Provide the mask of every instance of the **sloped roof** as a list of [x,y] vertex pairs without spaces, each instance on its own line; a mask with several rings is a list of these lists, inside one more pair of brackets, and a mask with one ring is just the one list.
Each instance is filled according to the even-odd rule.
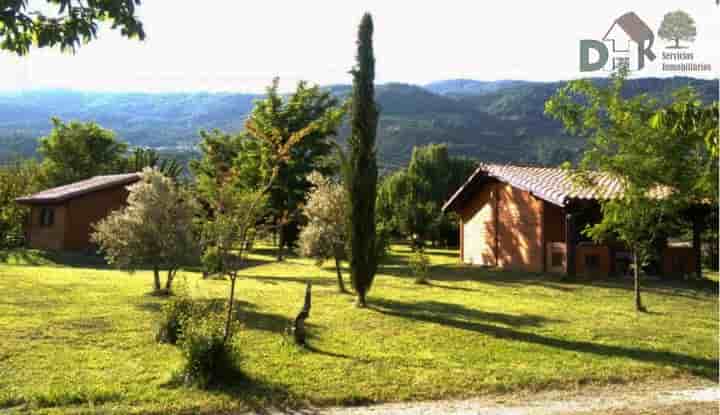
[[[443,206],[443,210],[452,209],[463,200],[463,195],[471,191],[474,185],[483,178],[493,178],[529,192],[539,198],[559,206],[566,206],[571,200],[606,200],[620,197],[623,193],[623,185],[619,179],[608,174],[598,173],[592,173],[587,176],[593,184],[581,185],[575,181],[571,172],[562,168],[490,164],[481,164],[468,179],[450,198]],[[660,197],[660,190],[659,190],[653,193]]]
[[24,204],[42,204],[59,203],[90,193],[114,187],[127,185],[138,181],[141,177],[141,173],[130,173],[128,174],[107,175],[95,176],[89,179],[45,190],[28,196],[17,198],[16,202]]

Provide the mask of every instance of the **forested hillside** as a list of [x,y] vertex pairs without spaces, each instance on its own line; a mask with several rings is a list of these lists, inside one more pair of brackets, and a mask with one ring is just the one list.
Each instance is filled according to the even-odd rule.
[[[422,86],[402,84],[385,84],[377,87],[377,98],[382,110],[378,138],[381,161],[387,169],[407,163],[413,146],[432,142],[448,144],[451,153],[486,160],[555,164],[576,157],[582,146],[581,140],[564,136],[558,123],[543,115],[544,103],[563,82],[543,83],[523,81],[506,81],[488,82],[468,80],[446,80]],[[33,155],[37,139],[50,131],[52,115],[67,120],[96,121],[104,127],[114,130],[120,138],[134,145],[184,152],[192,150],[199,139],[198,130],[216,128],[228,131],[240,131],[253,102],[260,95],[227,93],[183,93],[161,94],[123,93],[87,93],[67,91],[33,91],[20,93],[0,93],[0,157],[7,158],[14,154]],[[685,78],[665,79],[640,79],[628,81],[628,94],[647,92],[663,97],[680,86],[693,85],[706,100],[718,100],[718,82]],[[345,96],[350,89],[347,85],[328,86],[336,95]],[[340,140],[348,133],[344,128]]]

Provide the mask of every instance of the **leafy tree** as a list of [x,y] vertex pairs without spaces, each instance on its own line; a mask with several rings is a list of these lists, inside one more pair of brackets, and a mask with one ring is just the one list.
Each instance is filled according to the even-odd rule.
[[308,196],[307,202],[303,207],[303,213],[309,221],[300,232],[299,244],[302,255],[315,258],[320,266],[325,260],[334,259],[340,292],[346,292],[341,271],[341,262],[345,256],[346,234],[346,220],[347,195],[344,187],[317,172],[313,172],[308,178],[313,187]]
[[122,170],[122,165],[127,147],[125,143],[118,141],[112,131],[104,129],[92,122],[84,123],[73,121],[67,124],[56,118],[52,118],[53,128],[50,134],[40,139],[39,153],[43,156],[42,167],[48,186],[58,186],[89,178],[96,175],[115,173]]
[[155,149],[138,147],[134,149],[126,161],[125,172],[138,172],[147,167],[156,168],[163,174],[177,181],[179,180],[183,173],[184,169],[182,165],[176,160],[172,158],[161,158]]
[[27,208],[15,202],[16,198],[30,194],[36,191],[38,187],[40,172],[38,165],[34,160],[16,160],[5,165],[0,165],[0,249],[11,247],[22,241],[23,225],[28,213]]
[[170,178],[153,168],[145,168],[142,173],[142,180],[128,187],[129,191],[128,204],[125,208],[114,212],[94,225],[95,232],[91,235],[92,240],[99,245],[109,263],[132,272],[141,267],[150,266],[154,274],[154,288],[156,292],[161,292],[160,270],[167,270],[167,276],[164,289],[167,293],[171,292],[173,280],[178,269],[196,257],[197,243],[193,230],[193,221],[197,208],[193,198]]
[[669,47],[676,49],[681,48],[679,42],[682,40],[693,42],[697,33],[695,23],[691,16],[681,10],[667,13],[664,17],[658,32],[659,37],[666,40],[675,42],[675,45]]
[[608,239],[612,234],[629,246],[635,259],[636,306],[643,310],[639,296],[639,265],[651,254],[649,244],[653,243],[671,227],[676,226],[682,212],[699,203],[707,202],[717,207],[718,167],[717,143],[718,121],[717,103],[703,105],[692,90],[685,89],[676,92],[670,104],[664,105],[659,101],[644,94],[626,98],[622,94],[626,72],[614,74],[611,84],[606,88],[598,87],[588,80],[572,81],[558,91],[546,104],[546,112],[551,116],[562,121],[568,132],[588,137],[587,148],[579,165],[579,180],[591,180],[596,171],[616,177],[623,183],[623,196],[618,200],[602,202],[603,221],[584,231],[596,240]]
[[63,50],[74,50],[84,42],[89,42],[97,37],[98,23],[107,21],[112,23],[112,29],[120,28],[121,34],[129,38],[138,37],[141,41],[146,36],[142,25],[135,13],[135,7],[140,4],[140,0],[46,0],[47,4],[58,7],[56,13],[46,14],[46,7],[39,7],[38,2],[31,3],[27,0],[7,0],[0,3],[0,48],[21,55],[27,54],[32,45],[42,48],[59,46]]
[[[316,170],[326,174],[332,173],[332,167],[326,161],[326,157],[330,154],[332,147],[327,138],[336,134],[344,114],[344,109],[339,106],[336,98],[327,91],[323,91],[317,86],[310,86],[303,81],[299,82],[294,93],[282,98],[278,91],[278,79],[276,78],[268,89],[266,98],[257,102],[250,116],[252,129],[247,130],[248,135],[263,135],[276,134],[283,142],[287,142],[294,134],[311,129],[302,141],[292,148],[290,157],[280,168],[268,196],[270,220],[276,227],[279,237],[278,260],[282,259],[284,250],[295,244],[299,230],[299,207],[304,203],[311,185],[307,180],[307,175]],[[262,171],[266,177],[272,168],[268,164],[267,145],[263,145],[260,150],[247,152],[244,165],[246,173]]]
[[396,234],[405,235],[420,247],[426,241],[446,243],[457,238],[457,222],[452,214],[443,214],[441,207],[447,199],[466,179],[476,166],[474,161],[463,158],[449,156],[447,145],[441,144],[431,144],[414,148],[408,168],[396,171],[382,180],[378,193],[378,208],[380,220]]
[[372,42],[373,26],[371,14],[367,13],[363,16],[359,27],[357,45],[357,66],[352,70],[353,80],[351,134],[348,140],[349,150],[348,156],[343,158],[343,167],[349,204],[348,219],[348,232],[351,279],[358,296],[358,306],[366,307],[366,295],[372,285],[377,269],[380,253],[376,230],[375,211],[378,175],[375,143],[379,113],[375,101],[374,79],[375,61]]
[[[198,191],[210,211],[202,226],[202,244],[210,254],[203,257],[231,281],[225,325],[224,343],[232,337],[231,326],[234,304],[236,282],[240,271],[246,264],[247,254],[267,209],[269,196],[282,169],[297,156],[296,148],[303,145],[304,140],[316,136],[317,131],[323,131],[324,125],[322,120],[311,121],[303,128],[290,133],[286,130],[265,127],[261,118],[251,117],[245,122],[246,133],[233,137],[218,131],[204,135],[200,150],[204,153],[200,162],[194,164],[192,169],[200,173]],[[249,180],[245,173],[250,172],[248,154],[242,148],[257,151],[250,157],[261,157],[264,172],[254,171],[254,179]],[[217,149],[229,149],[229,154],[221,153]]]

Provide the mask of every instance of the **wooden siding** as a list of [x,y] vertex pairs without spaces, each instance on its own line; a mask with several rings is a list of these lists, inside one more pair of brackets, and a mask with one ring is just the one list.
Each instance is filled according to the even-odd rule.
[[488,183],[465,205],[461,215],[462,224],[461,259],[464,263],[479,265],[496,266],[495,248],[496,220],[494,211],[496,206],[495,189],[496,183]]
[[[30,210],[30,216],[25,230],[29,245],[33,248],[51,250],[58,250],[63,249],[65,240],[65,231],[67,224],[67,206],[64,204],[56,205],[32,206]],[[43,208],[53,208],[53,224],[49,226],[45,225],[41,225],[41,212]]]
[[526,271],[539,272],[543,271],[544,258],[543,239],[543,201],[537,198],[528,192],[501,182],[498,186],[498,207],[497,212],[498,233],[497,240],[498,266],[508,269],[513,269]]
[[544,202],[528,192],[515,188],[508,184],[495,181],[483,184],[476,194],[465,204],[460,212],[462,223],[461,260],[466,263],[537,272],[542,272],[544,263],[543,232],[543,220]]
[[114,210],[120,209],[126,205],[128,193],[125,186],[121,186],[87,194],[77,198],[73,199],[68,202],[68,224],[65,235],[65,245],[64,249],[75,250],[87,249],[91,247],[90,236],[92,232],[92,225],[105,217]]

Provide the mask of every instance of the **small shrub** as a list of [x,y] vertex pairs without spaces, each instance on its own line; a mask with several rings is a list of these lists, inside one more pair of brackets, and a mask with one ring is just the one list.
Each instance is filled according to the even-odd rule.
[[162,316],[157,328],[156,340],[162,343],[177,344],[185,321],[194,315],[196,306],[193,300],[188,296],[183,295],[171,298],[162,308]]
[[235,366],[232,354],[231,339],[224,343],[224,328],[219,314],[211,314],[202,318],[194,317],[185,321],[185,329],[181,332],[180,344],[185,360],[185,365],[182,371],[182,376],[185,383],[191,385],[195,385],[202,388],[206,388],[219,383],[236,372]]
[[429,284],[428,277],[430,268],[430,264],[429,257],[425,253],[423,249],[418,249],[411,255],[408,261],[408,265],[411,271],[415,278],[415,282],[418,284]]

